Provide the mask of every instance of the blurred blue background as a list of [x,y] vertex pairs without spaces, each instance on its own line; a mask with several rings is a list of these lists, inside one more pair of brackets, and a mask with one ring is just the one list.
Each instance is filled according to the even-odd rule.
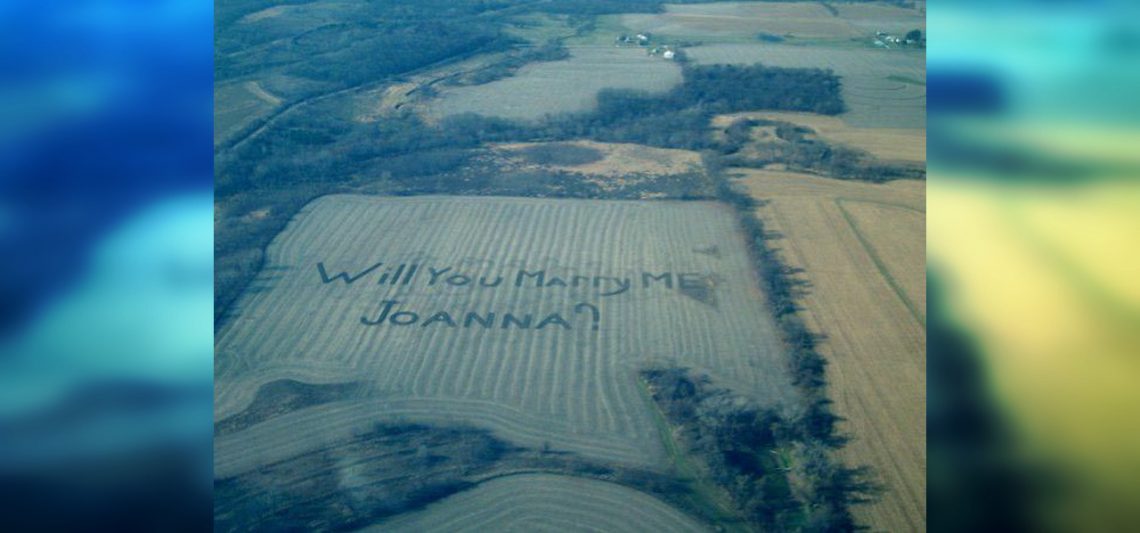
[[63,0],[55,2],[0,2],[0,262],[0,530],[207,530],[211,525],[210,484],[212,423],[212,3],[200,0]]

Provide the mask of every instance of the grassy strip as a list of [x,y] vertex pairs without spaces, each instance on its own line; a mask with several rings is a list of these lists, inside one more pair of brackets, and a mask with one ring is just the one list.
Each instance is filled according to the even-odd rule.
[[680,478],[691,480],[689,501],[692,506],[705,512],[705,518],[712,520],[720,531],[747,531],[748,529],[742,526],[742,519],[730,503],[724,501],[720,490],[713,484],[688,460],[688,454],[679,448],[673,436],[673,428],[655,401],[646,381],[639,375],[637,382],[639,391],[653,416],[654,423],[670,461]]
[[883,261],[875,251],[873,246],[867,239],[850,213],[843,207],[844,198],[837,198],[835,202],[838,208],[860,243],[872,260],[878,271],[896,295],[900,299],[917,322],[925,329],[926,325],[926,319],[925,314],[919,311],[918,307],[908,296],[891,274]]

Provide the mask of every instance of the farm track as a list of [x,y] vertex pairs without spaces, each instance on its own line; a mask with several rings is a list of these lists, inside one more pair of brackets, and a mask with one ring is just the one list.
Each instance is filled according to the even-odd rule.
[[274,107],[280,105],[283,99],[271,94],[267,91],[256,81],[249,81],[244,84],[248,91],[266,103]]
[[802,315],[810,328],[825,335],[819,350],[828,359],[829,390],[838,414],[846,419],[839,429],[856,437],[840,452],[847,462],[874,467],[888,488],[879,503],[853,509],[859,521],[875,530],[896,531],[922,530],[926,525],[925,478],[925,405],[926,395],[925,328],[906,300],[916,305],[925,286],[924,236],[924,182],[900,181],[882,185],[836,180],[788,172],[735,169],[754,196],[770,201],[756,211],[770,229],[783,236],[774,243],[790,266],[802,268],[810,289],[801,300]]
[[216,146],[214,152],[216,156],[238,149],[247,142],[275,125],[287,115],[301,108],[327,100],[377,88],[403,77],[421,74],[449,65],[461,62],[487,52],[485,49],[477,49],[466,53],[450,57],[416,69],[390,75],[382,79],[355,85],[328,92],[310,96],[288,103],[275,109],[265,117],[259,120],[259,124],[248,131],[242,132]]
[[235,131],[239,131],[273,110],[273,104],[254,93],[251,89],[256,82],[248,82],[236,82],[218,85],[215,90],[214,107],[214,119],[215,123],[214,140],[216,146]]
[[[366,395],[283,414],[218,439],[215,458],[216,476],[231,476],[320,448],[383,421],[474,425],[523,446],[573,452],[584,457],[657,469],[668,464],[651,410],[638,387],[637,369],[652,360],[705,369],[719,381],[770,405],[793,405],[797,394],[787,373],[784,349],[763,300],[730,209],[712,202],[647,202],[441,197],[388,198],[339,195],[321,198],[306,206],[268,248],[266,267],[236,305],[234,316],[219,330],[216,341],[216,421],[245,411],[261,386],[284,378],[306,383],[367,382]],[[385,298],[424,314],[446,309],[460,319],[464,310],[545,314],[558,311],[575,324],[574,329],[514,330],[474,328],[364,326],[360,318],[374,316]],[[625,276],[639,284],[641,272],[709,272],[718,280],[712,297],[701,301],[664,286],[634,288],[607,298],[592,287],[514,287],[514,272],[545,270],[548,276]],[[378,285],[376,276],[399,265],[414,263],[490,279],[503,276],[503,285],[495,288],[427,286],[428,273],[411,285]],[[323,284],[315,267],[319,261],[330,273],[359,272],[381,260],[385,265],[350,285],[339,281]],[[598,306],[601,318],[598,332],[584,326],[589,318],[572,310],[579,301]],[[718,254],[700,253],[715,245]]]
[[[903,258],[924,257],[925,242],[914,239],[892,239],[890,235],[877,235],[873,237],[868,233],[873,224],[866,224],[866,228],[861,228],[858,218],[892,220],[907,214],[898,214],[892,215],[873,212],[885,209],[909,211],[910,215],[923,219],[926,214],[912,207],[868,202],[848,201],[842,198],[836,198],[835,202],[851,229],[865,249],[883,278],[912,314],[917,322],[925,328],[925,276],[909,276],[905,279],[899,279],[896,273],[909,273],[904,265],[898,264],[898,260]],[[878,249],[898,245],[906,246],[904,250],[881,253]],[[885,223],[872,226],[880,229],[889,226]],[[894,265],[888,266],[886,261],[891,261]]]
[[365,531],[606,531],[642,531],[649,532],[706,531],[704,526],[656,498],[623,486],[601,481],[549,474],[517,474],[487,481],[470,490],[448,497],[425,508],[375,525]]

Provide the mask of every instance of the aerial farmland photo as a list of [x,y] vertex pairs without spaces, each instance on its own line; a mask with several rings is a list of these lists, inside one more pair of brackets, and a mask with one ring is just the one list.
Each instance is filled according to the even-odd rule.
[[921,531],[926,529],[925,2],[665,2],[649,0],[215,0],[215,300],[214,525],[218,531]]

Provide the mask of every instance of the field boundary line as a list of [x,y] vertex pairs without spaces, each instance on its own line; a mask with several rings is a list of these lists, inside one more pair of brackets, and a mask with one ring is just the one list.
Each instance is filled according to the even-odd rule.
[[924,330],[926,329],[926,319],[925,314],[918,311],[917,306],[905,293],[902,288],[890,273],[886,266],[847,209],[843,206],[843,202],[866,203],[906,209],[925,215],[925,212],[906,206],[881,202],[867,202],[838,197],[833,201],[862,246],[866,251],[880,274],[894,293],[906,307],[911,315]]

